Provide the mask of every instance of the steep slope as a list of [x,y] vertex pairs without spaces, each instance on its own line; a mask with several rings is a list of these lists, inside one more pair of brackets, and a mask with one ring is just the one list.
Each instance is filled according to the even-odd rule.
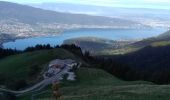
[[149,68],[153,67],[153,69],[158,70],[155,68],[169,68],[170,63],[169,62],[170,57],[169,50],[170,52],[170,47],[169,45],[167,46],[156,46],[158,47],[152,46],[148,46],[143,48],[139,50],[138,51],[123,55],[122,55],[121,59],[125,61],[128,60],[127,63],[132,64],[133,67],[135,67],[135,66],[142,69],[143,68]]
[[126,67],[123,68],[130,68],[132,72],[127,72],[128,74],[128,78],[134,80],[132,79],[143,80],[152,81],[157,83],[160,84],[169,84],[170,82],[170,78],[169,80],[170,74],[170,61],[169,63],[170,55],[170,45],[165,45],[167,46],[162,45],[164,46],[148,46],[143,48],[139,50],[128,54],[116,56],[112,56],[113,60],[122,64]]

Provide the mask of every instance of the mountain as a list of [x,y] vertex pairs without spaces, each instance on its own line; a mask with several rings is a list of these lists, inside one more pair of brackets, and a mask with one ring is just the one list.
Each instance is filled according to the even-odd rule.
[[76,13],[83,14],[81,13],[87,14],[100,16],[104,16],[116,18],[120,18],[129,20],[141,23],[148,26],[153,27],[170,27],[169,23],[170,21],[170,17],[169,10],[163,9],[159,9],[135,8],[129,8],[111,7],[98,6],[90,5],[77,4],[61,3],[54,3],[46,2],[48,3],[34,4],[28,4],[34,7],[40,8],[44,9],[49,10],[71,13]]
[[[75,14],[56,12],[57,11],[44,10],[39,8],[35,8],[30,6],[7,2],[0,1],[0,33],[11,35],[10,36],[15,39],[39,36],[43,36],[56,35],[62,33],[64,29],[65,30],[81,28],[137,28],[146,27],[141,24],[131,21],[116,18],[112,18],[99,16],[93,16],[81,14]],[[0,40],[1,42],[0,44],[7,41]],[[11,41],[10,37],[8,40],[8,38],[5,40]]]
[[28,24],[46,23],[53,23],[68,24],[72,24],[89,25],[99,25],[117,26],[115,25],[122,27],[120,26],[125,26],[129,25],[129,26],[137,24],[137,23],[130,21],[120,19],[116,19],[105,17],[96,16],[92,16],[80,14],[75,14],[63,13],[46,10],[38,9],[39,8],[34,8],[29,6],[16,4],[14,3],[4,2],[0,2],[0,18],[1,20],[14,19],[20,22],[22,22]]
[[[105,17],[95,16],[91,16],[79,14],[75,14],[63,13],[46,10],[38,9],[39,8],[34,8],[29,6],[16,4],[15,3],[3,2],[1,0],[0,5],[0,18],[1,20],[14,19],[20,22],[22,22],[28,24],[46,23],[55,23],[53,22],[64,24],[73,24],[90,25],[117,25],[115,24],[126,25],[128,24],[132,21],[128,21],[119,19],[114,19]],[[132,24],[134,24],[133,22]]]
[[170,38],[170,30],[158,36],[160,38]]

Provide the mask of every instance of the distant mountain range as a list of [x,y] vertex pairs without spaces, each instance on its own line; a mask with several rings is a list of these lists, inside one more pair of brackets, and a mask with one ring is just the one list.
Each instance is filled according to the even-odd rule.
[[[42,36],[55,35],[60,33],[64,30],[82,28],[140,28],[147,27],[137,22],[116,18],[105,17],[99,16],[93,16],[81,14],[75,14],[56,12],[57,11],[44,10],[39,8],[35,8],[30,6],[7,2],[0,1],[0,36],[2,32],[4,34],[12,35],[13,38],[23,38],[37,36]],[[0,43],[4,42],[1,38]],[[5,39],[8,40],[8,38]]]
[[136,24],[130,21],[120,19],[106,18],[108,17],[92,16],[79,14],[75,14],[63,13],[46,10],[38,9],[39,8],[34,8],[29,6],[16,4],[14,3],[4,2],[0,2],[0,18],[1,20],[14,19],[27,24],[47,23],[55,23],[53,22],[64,24],[72,24],[89,25],[112,25],[110,26],[119,25],[123,25],[125,26],[129,24],[131,25]]
[[50,10],[62,12],[72,13],[87,14],[91,15],[104,16],[116,18],[120,18],[137,22],[141,23],[145,25],[148,25],[152,27],[163,27],[165,28],[170,27],[169,22],[170,24],[170,10],[160,9],[135,8],[126,8],[110,7],[86,5],[75,4],[63,3],[52,3],[48,2],[50,3],[34,4],[28,4],[34,7]]

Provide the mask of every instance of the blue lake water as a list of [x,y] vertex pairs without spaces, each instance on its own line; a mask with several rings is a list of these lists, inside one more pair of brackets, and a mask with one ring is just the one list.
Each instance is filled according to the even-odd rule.
[[6,48],[10,48],[15,49],[22,50],[28,47],[29,46],[35,46],[37,44],[49,44],[53,46],[56,45],[60,45],[62,44],[64,40],[73,38],[82,37],[96,37],[108,39],[115,40],[135,40],[142,39],[150,37],[157,36],[162,33],[168,30],[164,29],[79,29],[77,30],[72,30],[63,32],[61,35],[48,37],[38,37],[23,39],[19,39],[13,42],[8,42],[3,44],[3,47]]

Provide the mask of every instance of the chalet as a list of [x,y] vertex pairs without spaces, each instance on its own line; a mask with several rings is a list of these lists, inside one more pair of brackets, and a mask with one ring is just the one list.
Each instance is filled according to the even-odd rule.
[[[68,68],[70,69],[74,68],[73,67],[78,65],[74,60],[68,59],[63,60],[57,59],[54,60],[49,63],[48,69],[44,75],[44,78],[49,78],[53,76],[58,74],[58,72],[59,72],[63,69],[61,68],[66,68],[64,66],[70,67]],[[75,75],[71,73],[70,72],[68,79],[71,80],[75,80]]]

